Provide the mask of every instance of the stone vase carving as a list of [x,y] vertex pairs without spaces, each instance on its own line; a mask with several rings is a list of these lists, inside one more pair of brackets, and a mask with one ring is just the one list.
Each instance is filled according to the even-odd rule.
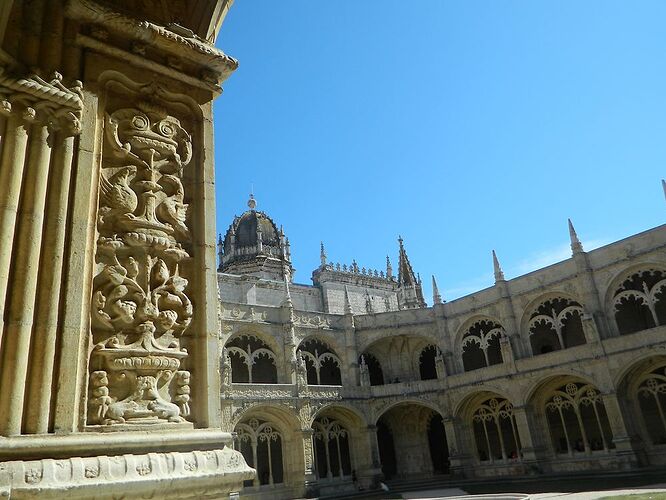
[[105,144],[99,187],[97,261],[98,271],[93,281],[91,320],[93,342],[88,419],[88,424],[145,424],[183,421],[189,413],[189,393],[190,373],[181,369],[188,352],[181,346],[181,337],[192,321],[193,306],[186,292],[188,280],[180,274],[191,257],[185,249],[190,241],[188,225],[188,206],[184,201],[183,171],[192,158],[191,137],[178,120],[160,106],[144,101],[135,107],[120,109],[105,116]]

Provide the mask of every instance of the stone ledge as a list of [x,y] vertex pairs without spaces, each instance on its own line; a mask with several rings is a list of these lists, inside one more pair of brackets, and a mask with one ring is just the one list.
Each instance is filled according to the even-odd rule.
[[15,498],[96,498],[220,498],[241,489],[243,480],[253,479],[255,471],[248,466],[240,452],[225,448],[206,451],[155,453],[135,455],[129,454],[114,456],[77,457],[59,460],[49,459],[30,461],[15,461],[0,463],[0,492]]
[[[231,443],[233,437],[230,433],[219,430],[181,430],[176,431],[162,432],[141,431],[113,433],[107,432],[101,433],[93,432],[77,433],[64,435],[60,434],[44,435],[25,435],[13,437],[0,437],[0,460],[63,457],[86,454],[94,455],[102,450],[108,453],[127,453],[149,449],[158,452],[188,451],[193,449],[210,450],[216,448],[220,448],[225,444]],[[87,450],[87,453],[80,450]]]

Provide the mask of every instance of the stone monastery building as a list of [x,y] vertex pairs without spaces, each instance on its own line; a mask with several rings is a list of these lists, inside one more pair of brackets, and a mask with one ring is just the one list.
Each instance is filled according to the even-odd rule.
[[326,494],[370,486],[378,478],[427,477],[441,473],[470,478],[596,470],[627,470],[666,462],[666,224],[587,253],[569,221],[572,258],[507,281],[493,251],[495,285],[451,302],[443,301],[433,277],[433,307],[426,306],[420,280],[412,267],[400,238],[395,271],[389,258],[383,271],[329,262],[322,244],[320,266],[312,272],[312,285],[294,284],[289,239],[268,214],[257,210],[252,196],[247,211],[235,219],[218,242],[222,367],[222,406],[228,431],[236,432],[234,446],[258,472],[254,480],[245,482],[242,495],[272,498],[303,494],[303,487]]
[[342,266],[329,262],[323,249],[311,286],[295,284],[288,239],[268,215],[256,210],[255,202],[228,228],[216,257],[213,102],[239,63],[214,45],[232,0],[0,0],[0,497],[16,499],[221,499],[237,493],[266,498],[290,498],[372,487],[381,478],[442,474],[482,477],[590,470],[622,470],[666,463],[666,225],[587,253],[571,229],[572,258],[507,282],[495,257],[495,286],[447,303],[436,293],[429,308],[401,240],[397,260],[378,273],[354,262]]

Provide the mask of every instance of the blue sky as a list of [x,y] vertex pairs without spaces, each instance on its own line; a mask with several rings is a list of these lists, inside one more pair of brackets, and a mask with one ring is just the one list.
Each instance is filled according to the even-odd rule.
[[508,279],[568,257],[567,217],[571,217],[587,250],[664,223],[665,204],[660,181],[666,174],[666,43],[663,25],[666,9],[665,1],[415,1],[367,0],[332,2],[305,0],[236,0],[221,30],[217,45],[241,63],[215,104],[217,229],[224,234],[234,215],[243,211],[252,184],[259,208],[270,214],[290,238],[297,282],[310,283],[311,272],[319,265],[319,242],[324,240],[330,260],[382,269],[388,253],[395,265],[398,234],[403,236],[412,264],[424,281],[427,302],[431,302],[430,275],[434,274],[446,300],[493,285],[491,250],[496,249]]

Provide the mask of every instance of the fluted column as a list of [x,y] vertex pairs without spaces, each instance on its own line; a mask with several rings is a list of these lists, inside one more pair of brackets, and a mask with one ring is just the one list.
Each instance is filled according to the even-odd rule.
[[4,435],[16,435],[21,433],[26,382],[27,378],[39,264],[40,244],[43,221],[50,154],[50,148],[47,142],[48,132],[46,125],[42,123],[35,123],[30,129],[27,159],[25,163],[25,181],[21,196],[20,210],[16,215],[18,230],[15,236],[13,248],[14,256],[11,266],[12,286],[8,312],[5,318],[4,331],[5,340],[2,371],[2,387],[3,397],[0,401],[0,432]]

